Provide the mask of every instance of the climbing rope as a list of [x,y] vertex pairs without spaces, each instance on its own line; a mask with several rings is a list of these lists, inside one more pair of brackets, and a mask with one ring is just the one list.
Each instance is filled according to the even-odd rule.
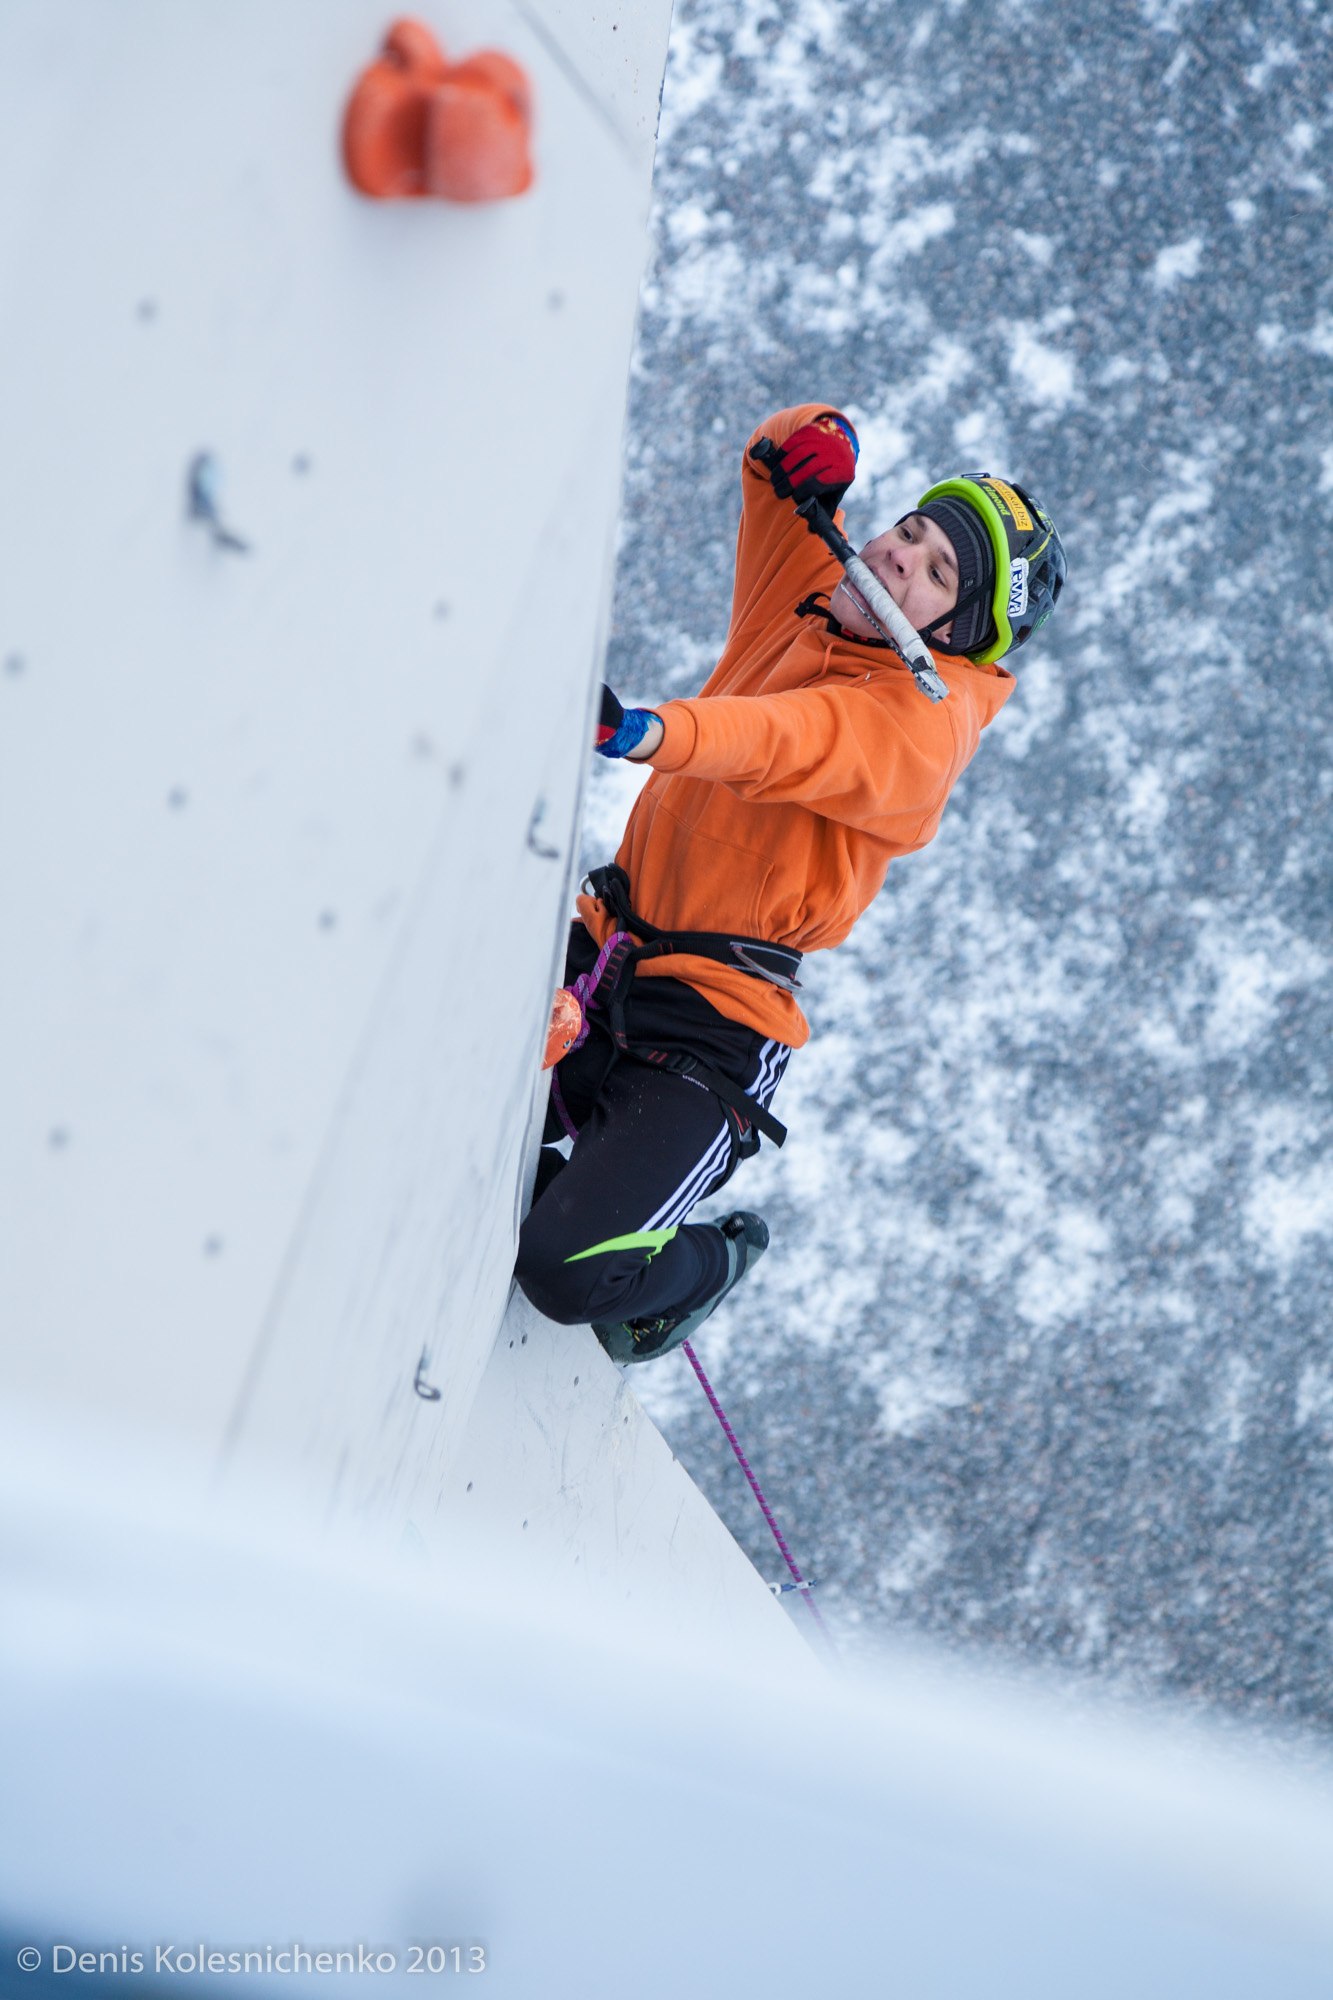
[[735,1433],[690,1342],[684,1341],[682,1347],[726,1436],[775,1539],[800,1593],[810,1610],[831,1653],[835,1651],[831,1636],[812,1594],[812,1585],[804,1579]]

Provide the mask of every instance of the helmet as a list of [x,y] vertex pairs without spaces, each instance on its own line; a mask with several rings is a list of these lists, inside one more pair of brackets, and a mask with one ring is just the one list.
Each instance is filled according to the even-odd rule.
[[1048,618],[1063,588],[1067,568],[1064,550],[1052,520],[1029,493],[988,473],[961,474],[932,486],[922,497],[919,506],[944,498],[966,502],[979,516],[989,536],[995,559],[995,578],[991,612],[994,631],[987,643],[967,649],[966,656],[979,664],[991,663],[1024,643]]

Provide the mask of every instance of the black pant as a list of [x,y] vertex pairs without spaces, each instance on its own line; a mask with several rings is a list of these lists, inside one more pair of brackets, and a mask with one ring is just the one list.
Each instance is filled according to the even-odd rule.
[[[566,1133],[552,1097],[533,1205],[521,1228],[515,1277],[536,1309],[560,1323],[615,1322],[695,1309],[726,1277],[726,1250],[716,1229],[683,1225],[694,1205],[729,1181],[741,1159],[758,1151],[758,1136],[748,1124],[742,1132],[722,1102],[698,1080],[622,1055],[616,1057],[607,1031],[595,1024],[584,1044],[555,1067],[561,1096],[577,1136],[568,1162],[552,1145]],[[633,983],[625,1009],[629,1040],[652,1049],[695,1054],[767,1106],[787,1064],[791,1049],[723,1016],[696,990],[675,979],[639,976]],[[565,977],[569,982],[592,966],[597,949],[581,923],[572,928]]]

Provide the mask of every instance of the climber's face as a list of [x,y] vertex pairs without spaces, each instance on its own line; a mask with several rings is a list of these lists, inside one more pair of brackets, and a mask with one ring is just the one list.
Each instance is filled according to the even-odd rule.
[[[864,546],[860,555],[917,631],[954,607],[958,594],[957,560],[950,540],[935,521],[914,512]],[[840,583],[831,597],[830,610],[845,630],[857,637],[881,636],[845,583]],[[946,649],[952,628],[946,625],[932,636],[932,644]]]

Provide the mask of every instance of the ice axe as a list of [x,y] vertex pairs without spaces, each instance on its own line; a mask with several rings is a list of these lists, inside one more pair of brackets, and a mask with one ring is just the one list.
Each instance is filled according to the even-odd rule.
[[[902,654],[920,691],[933,703],[945,699],[950,691],[935,667],[928,646],[876,576],[858,556],[826,507],[813,495],[795,503],[795,510],[843,566],[845,580],[876,627]],[[780,449],[766,436],[751,448],[750,456],[773,472],[780,467]]]

